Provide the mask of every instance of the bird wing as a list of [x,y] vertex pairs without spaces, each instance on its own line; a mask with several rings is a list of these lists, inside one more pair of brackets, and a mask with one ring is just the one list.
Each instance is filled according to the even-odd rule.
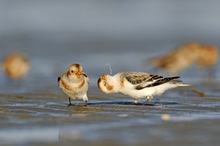
[[179,76],[171,77],[167,77],[165,78],[161,76],[157,76],[156,74],[155,78],[152,78],[152,80],[146,81],[141,84],[137,85],[135,88],[135,89],[140,90],[144,89],[145,88],[157,86],[168,82],[173,81],[173,83],[182,82],[179,80],[174,80],[179,78]]
[[141,86],[148,84],[155,83],[153,82],[159,79],[161,79],[164,77],[156,75],[152,75],[142,72],[126,72],[121,75],[124,77],[125,77],[125,79],[129,82],[134,85]]
[[61,79],[61,77],[58,77],[57,80],[58,83]]
[[83,72],[83,75],[86,79],[89,85],[89,79],[87,75]]

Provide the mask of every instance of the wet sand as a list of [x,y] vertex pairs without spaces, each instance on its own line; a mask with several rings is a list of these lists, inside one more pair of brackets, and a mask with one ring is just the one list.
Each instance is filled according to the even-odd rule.
[[[41,92],[12,94],[0,94],[1,105],[0,106],[0,137],[1,145],[66,145],[70,144],[77,145],[119,145],[123,144],[128,145],[214,145],[219,145],[220,125],[220,97],[215,95],[210,92],[205,92],[209,95],[199,96],[187,88],[183,90],[174,90],[166,92],[164,95],[156,97],[146,105],[140,103],[136,105],[131,105],[133,99],[119,94],[105,95],[98,91],[96,87],[92,87],[89,93],[90,100],[87,107],[84,107],[82,101],[75,101],[76,106],[67,106],[68,102],[67,97],[60,92],[55,87],[53,94],[51,91],[45,92]],[[219,94],[219,90],[213,90],[212,93]],[[162,118],[163,114],[169,117],[167,118]]]
[[[115,50],[109,52],[106,50],[101,51],[93,50],[94,51],[78,50],[77,55],[74,49],[68,50],[64,52],[60,49],[55,50],[51,47],[49,50],[40,52],[36,55],[33,50],[29,50],[31,65],[30,73],[21,81],[13,81],[0,74],[1,81],[0,86],[0,145],[40,145],[44,146],[49,145],[92,145],[96,146],[107,145],[175,145],[200,145],[207,145],[218,146],[220,143],[219,139],[220,131],[220,99],[220,90],[218,78],[219,67],[216,70],[216,77],[212,78],[206,82],[202,81],[200,70],[192,67],[184,71],[180,75],[182,81],[194,85],[192,88],[179,88],[170,90],[161,96],[157,96],[151,101],[145,105],[142,104],[143,100],[137,105],[131,105],[134,99],[118,94],[107,95],[98,90],[97,84],[97,78],[103,74],[111,72],[104,64],[108,63],[112,66],[113,74],[122,71],[145,71],[152,74],[167,76],[164,72],[157,72],[143,62],[145,59],[153,54],[147,53],[143,46],[139,51],[127,50],[127,46],[119,51]],[[82,101],[73,101],[77,106],[68,107],[68,99],[57,86],[57,77],[66,71],[67,67],[71,64],[76,62],[82,64],[86,73],[90,79],[90,86],[88,94],[89,98],[88,106],[84,107]],[[160,47],[156,47],[155,53],[165,46]],[[152,52],[149,47],[148,52]],[[129,47],[134,49],[134,46]]]

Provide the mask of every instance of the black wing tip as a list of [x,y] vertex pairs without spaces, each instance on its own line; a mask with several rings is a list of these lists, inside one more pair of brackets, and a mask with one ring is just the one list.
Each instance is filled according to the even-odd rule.
[[136,86],[135,89],[137,90],[141,90],[148,87],[152,87],[156,86],[169,82],[173,80],[179,82],[183,82],[180,80],[175,80],[181,77],[179,76],[175,76],[173,77],[168,77],[160,79],[161,77],[160,78],[159,77],[157,81],[153,83],[143,87],[141,86]]
[[154,83],[152,84],[158,85],[163,84],[167,82],[169,82],[173,80],[175,80],[181,77],[179,76],[175,76],[173,77],[168,77],[161,79],[160,79]]
[[135,90],[136,89],[137,90],[141,90],[146,87],[136,86]]
[[58,77],[57,79],[58,83],[61,79],[61,77]]
[[84,77],[88,77],[84,72],[83,75]]
[[151,73],[150,77],[152,78],[148,79],[152,81],[153,80],[162,79],[163,77],[164,76],[156,75],[152,75]]
[[175,76],[173,77],[168,77],[166,78],[172,80],[180,78],[180,76]]

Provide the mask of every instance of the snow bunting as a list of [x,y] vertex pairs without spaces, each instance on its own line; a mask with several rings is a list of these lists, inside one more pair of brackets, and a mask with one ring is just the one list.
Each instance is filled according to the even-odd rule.
[[11,54],[5,57],[2,62],[2,67],[3,71],[9,78],[17,80],[15,79],[21,79],[23,77],[29,72],[30,66],[28,58],[24,55],[19,53],[14,53],[12,54]]
[[84,74],[83,69],[81,65],[79,64],[73,64],[68,68],[67,72],[60,77],[58,77],[58,85],[65,94],[69,96],[69,107],[71,104],[71,99],[83,99],[84,103],[85,101],[85,106],[86,106],[88,101],[87,93],[89,84],[89,79],[85,73]]
[[176,79],[180,78],[178,76],[174,77],[169,77],[165,78],[161,76],[155,75],[151,75],[147,73],[141,72],[119,72],[113,76],[107,75],[106,74],[101,76],[98,80],[97,85],[98,83],[98,88],[103,92],[107,94],[116,93],[121,93],[130,97],[134,98],[134,103],[136,104],[140,98],[147,98],[146,102],[152,100],[154,95],[159,95],[169,89],[181,86],[190,86],[192,85],[188,84],[181,83],[181,81]]
[[169,73],[169,74],[174,75],[179,74],[179,72],[187,68],[193,64],[198,57],[198,48],[202,47],[201,46],[199,43],[195,42],[191,42],[179,47],[160,57],[155,57],[150,59],[149,62],[158,68],[162,69]]
[[213,66],[217,63],[218,59],[218,49],[216,46],[209,44],[203,44],[195,42],[191,42],[181,46],[164,55],[164,56],[159,57],[155,57],[150,59],[150,63],[159,68],[163,69],[170,74],[179,74],[179,72],[185,69],[194,64],[195,64],[201,69],[205,69]]

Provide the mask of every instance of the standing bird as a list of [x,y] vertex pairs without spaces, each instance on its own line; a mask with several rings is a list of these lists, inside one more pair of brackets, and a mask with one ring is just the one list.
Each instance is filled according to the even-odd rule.
[[68,106],[72,105],[71,103],[71,99],[83,99],[84,103],[85,101],[85,106],[87,105],[88,99],[87,94],[89,83],[89,79],[85,73],[84,74],[83,69],[81,65],[79,64],[74,64],[70,65],[66,73],[65,73],[60,77],[58,77],[58,85],[65,94],[69,96],[69,104]]
[[141,72],[119,72],[113,76],[107,75],[103,75],[99,78],[97,83],[100,90],[105,93],[107,94],[116,93],[120,93],[131,97],[134,98],[134,104],[137,104],[139,99],[142,98],[147,98],[147,100],[145,103],[151,100],[152,100],[154,95],[159,95],[166,91],[166,90],[174,88],[181,86],[191,86],[188,84],[181,83],[181,81],[176,79],[180,78],[178,76],[174,77],[169,77],[165,78],[161,76],[155,75],[151,75],[147,73]]

